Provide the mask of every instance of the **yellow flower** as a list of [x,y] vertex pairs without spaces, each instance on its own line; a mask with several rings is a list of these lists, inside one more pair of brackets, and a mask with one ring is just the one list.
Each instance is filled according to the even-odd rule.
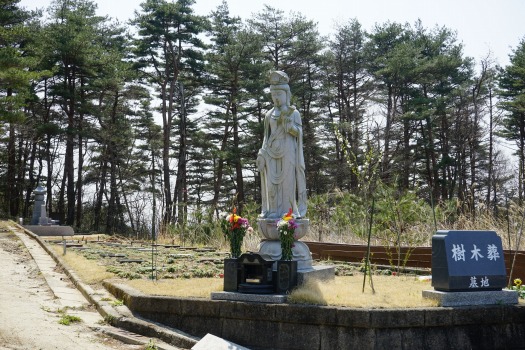
[[522,280],[520,278],[516,278],[514,281],[514,284],[517,285],[515,286],[519,288],[522,284]]

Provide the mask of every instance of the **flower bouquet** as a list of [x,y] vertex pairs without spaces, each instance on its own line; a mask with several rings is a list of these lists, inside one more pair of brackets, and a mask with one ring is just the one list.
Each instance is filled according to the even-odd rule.
[[249,228],[249,223],[247,219],[243,218],[236,214],[236,208],[234,208],[231,214],[227,215],[221,222],[221,227],[225,236],[228,240],[230,244],[230,252],[232,258],[238,258],[241,254],[241,248],[244,236]]
[[282,253],[281,260],[292,260],[293,256],[292,249],[294,245],[295,238],[295,231],[298,226],[295,221],[295,217],[292,213],[291,207],[288,212],[277,222],[277,228],[279,233]]

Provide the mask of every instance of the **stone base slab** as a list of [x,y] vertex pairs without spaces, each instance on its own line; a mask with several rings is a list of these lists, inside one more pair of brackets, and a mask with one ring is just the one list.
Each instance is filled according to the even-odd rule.
[[422,293],[423,297],[438,301],[439,305],[443,307],[456,306],[490,305],[505,305],[518,304],[518,295],[517,291],[509,290],[504,289],[500,291],[490,291],[468,292],[448,292],[432,290],[424,290]]
[[311,278],[319,280],[333,280],[335,277],[335,267],[327,265],[315,265],[310,268],[306,269],[298,269],[298,284],[303,283],[306,278]]
[[287,302],[287,296],[278,294],[249,294],[234,292],[211,292],[211,300],[217,300],[240,301],[247,302],[270,303],[274,303],[279,304]]
[[216,350],[250,350],[247,348],[239,345],[208,333],[195,345],[190,350],[207,350],[211,349]]
[[74,236],[74,229],[70,226],[46,225],[23,225],[23,228],[39,236]]

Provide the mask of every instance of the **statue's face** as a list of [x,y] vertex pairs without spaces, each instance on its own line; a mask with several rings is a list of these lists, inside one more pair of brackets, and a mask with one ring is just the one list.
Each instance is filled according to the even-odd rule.
[[280,107],[286,105],[287,98],[286,93],[284,90],[271,90],[271,96],[275,106]]

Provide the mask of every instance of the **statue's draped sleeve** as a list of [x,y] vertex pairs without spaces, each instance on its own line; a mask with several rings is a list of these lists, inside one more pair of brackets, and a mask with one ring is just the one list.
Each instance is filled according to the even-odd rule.
[[300,217],[305,217],[307,209],[307,196],[306,187],[305,170],[305,166],[303,150],[303,136],[302,121],[300,115],[298,111],[294,111],[294,116],[293,120],[294,124],[298,126],[299,134],[297,137],[296,160],[296,169],[295,167],[297,186],[297,203]]

